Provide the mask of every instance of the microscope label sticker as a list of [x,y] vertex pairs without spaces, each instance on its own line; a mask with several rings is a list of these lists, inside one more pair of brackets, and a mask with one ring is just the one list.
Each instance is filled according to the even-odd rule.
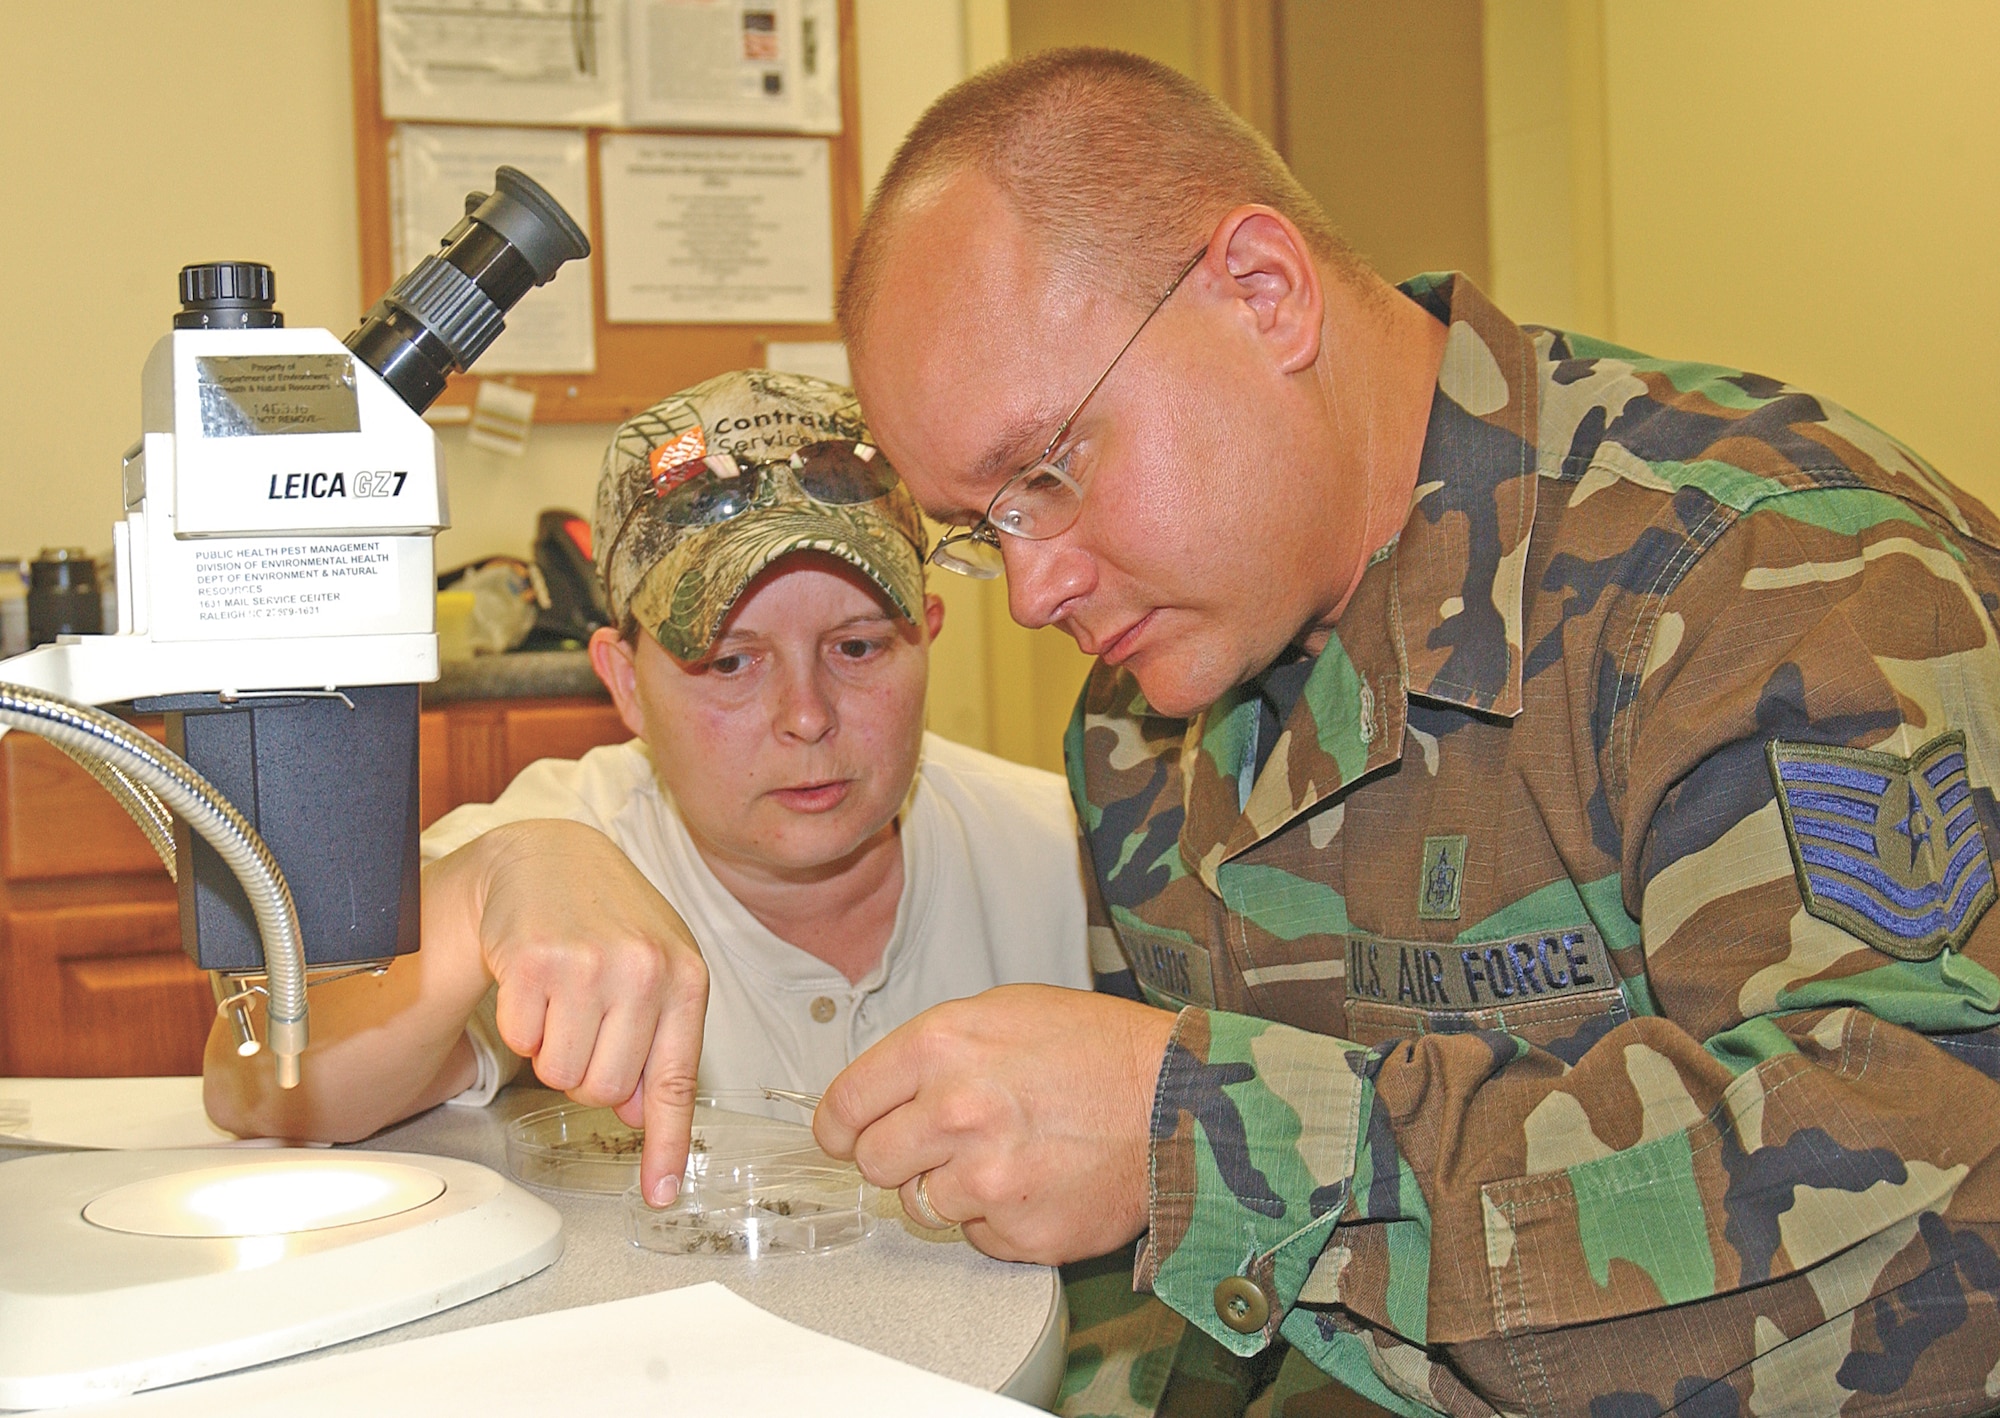
[[261,542],[198,549],[194,553],[197,620],[220,631],[247,621],[277,621],[296,628],[335,615],[343,617],[393,615],[400,609],[397,545],[389,539],[340,539],[324,541]]
[[203,356],[196,359],[201,432],[207,439],[304,433],[355,433],[361,429],[352,356],[321,354],[289,354],[264,356]]

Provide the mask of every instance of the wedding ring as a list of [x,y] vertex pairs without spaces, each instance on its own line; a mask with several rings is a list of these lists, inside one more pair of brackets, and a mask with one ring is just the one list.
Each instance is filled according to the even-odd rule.
[[956,1224],[940,1215],[929,1198],[927,1184],[929,1173],[928,1169],[917,1177],[913,1197],[913,1205],[917,1219],[932,1229],[947,1229]]

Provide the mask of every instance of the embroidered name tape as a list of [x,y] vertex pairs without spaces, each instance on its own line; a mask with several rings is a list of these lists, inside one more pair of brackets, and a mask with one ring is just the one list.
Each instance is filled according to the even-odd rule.
[[1993,870],[1968,775],[1964,734],[1952,730],[1930,741],[1909,758],[1865,750],[1771,741],[1767,753],[1798,882],[1807,911],[1899,960],[1924,961],[1962,945],[1995,897]]
[[1600,934],[1588,926],[1525,934],[1491,941],[1438,944],[1350,937],[1346,941],[1346,986],[1348,999],[1405,1005],[1427,1010],[1469,1011],[1540,998],[1616,988],[1617,980]]
[[1210,954],[1205,947],[1174,934],[1148,930],[1121,919],[1116,929],[1141,990],[1155,1003],[1167,1002],[1213,1007],[1215,1002]]

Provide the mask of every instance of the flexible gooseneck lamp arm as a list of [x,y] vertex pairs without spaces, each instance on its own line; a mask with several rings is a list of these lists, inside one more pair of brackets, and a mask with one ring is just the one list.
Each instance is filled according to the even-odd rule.
[[75,759],[106,787],[141,827],[173,871],[170,827],[163,837],[158,809],[171,810],[211,844],[239,881],[252,908],[262,943],[268,988],[267,1035],[281,1088],[294,1088],[300,1080],[299,1058],[308,1042],[304,945],[296,907],[279,867],[259,835],[225,797],[177,755],[111,714],[37,689],[0,682],[0,729],[18,729],[44,738]]

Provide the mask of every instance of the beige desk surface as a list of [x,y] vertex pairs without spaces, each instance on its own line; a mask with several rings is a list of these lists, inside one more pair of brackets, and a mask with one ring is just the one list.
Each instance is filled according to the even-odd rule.
[[[637,1249],[626,1237],[622,1198],[530,1189],[559,1209],[564,1221],[565,1253],[544,1271],[492,1295],[321,1353],[364,1347],[714,1280],[784,1319],[961,1381],[1045,1406],[1053,1399],[1062,1372],[1065,1311],[1056,1274],[1050,1268],[993,1261],[956,1238],[940,1240],[901,1219],[882,1219],[867,1240],[842,1251],[756,1262],[730,1257],[677,1257]],[[440,1107],[369,1139],[366,1149],[450,1155],[486,1165],[506,1176],[504,1129],[510,1118],[560,1099],[539,1087],[507,1089],[490,1109]],[[12,1155],[0,1136],[0,1162]],[[123,1081],[102,1080],[107,1092]]]

